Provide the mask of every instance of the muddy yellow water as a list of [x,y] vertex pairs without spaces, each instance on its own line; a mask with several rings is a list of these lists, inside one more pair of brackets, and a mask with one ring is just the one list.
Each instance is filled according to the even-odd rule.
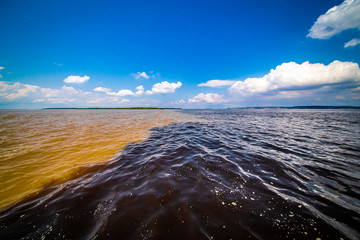
[[180,112],[169,110],[44,110],[8,111],[2,110],[0,114],[0,209],[20,200],[30,194],[34,194],[50,183],[67,181],[81,166],[103,163],[110,160],[129,143],[143,140],[148,136],[150,128],[166,125],[173,122],[184,121],[187,117]]

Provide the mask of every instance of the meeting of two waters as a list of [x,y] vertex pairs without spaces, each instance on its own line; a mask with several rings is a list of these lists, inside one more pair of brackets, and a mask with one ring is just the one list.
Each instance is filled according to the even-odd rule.
[[230,110],[82,110],[0,111],[1,150],[0,159],[1,208],[0,213],[0,239],[360,239],[360,110],[278,109],[234,109]]

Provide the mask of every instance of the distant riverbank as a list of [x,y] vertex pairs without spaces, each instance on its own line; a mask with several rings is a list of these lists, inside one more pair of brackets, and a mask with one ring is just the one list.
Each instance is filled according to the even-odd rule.
[[135,107],[117,108],[100,108],[96,107],[90,108],[80,108],[73,107],[69,108],[41,108],[44,110],[49,110],[64,109],[68,109],[83,110],[81,109],[88,110],[96,109],[105,110],[133,110],[131,109],[140,110],[154,110],[171,109],[182,109],[180,108],[167,108],[149,107]]

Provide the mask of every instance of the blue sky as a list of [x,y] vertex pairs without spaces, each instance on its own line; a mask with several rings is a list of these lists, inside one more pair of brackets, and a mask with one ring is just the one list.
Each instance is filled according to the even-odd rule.
[[0,4],[0,21],[1,25],[0,46],[0,108],[85,107],[114,107],[147,106],[193,108],[219,108],[251,106],[336,105],[360,105],[360,71],[358,65],[360,61],[360,0],[339,1],[335,0],[273,1],[226,1],[103,1],[65,1],[40,1],[32,0],[22,1],[2,0]]

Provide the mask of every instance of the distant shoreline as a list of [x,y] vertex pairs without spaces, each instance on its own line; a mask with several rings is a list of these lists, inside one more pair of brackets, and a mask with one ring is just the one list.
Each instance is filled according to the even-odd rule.
[[227,110],[246,109],[360,109],[360,106],[322,106],[315,105],[311,106],[292,106],[286,107],[282,106],[254,107],[244,107],[222,108],[215,108],[193,109],[173,108],[169,108],[147,107],[128,107],[120,108],[122,107],[117,108],[95,107],[84,108],[70,107],[50,108],[32,109],[0,109],[1,110],[224,110],[229,109]]
[[89,108],[78,108],[74,107],[72,108],[42,108],[42,110],[60,110],[64,109],[83,110],[157,110],[170,109],[174,109],[181,110],[181,108],[166,108],[148,107],[135,107],[117,108],[100,108],[95,107]]
[[230,109],[360,109],[360,106],[319,106],[315,105],[313,106],[300,106],[284,107],[278,106],[280,107],[243,107],[227,108]]
[[[274,107],[242,107],[226,108],[230,110],[233,109],[360,109],[360,106],[317,106],[313,105],[315,106],[298,106],[284,107],[280,106]],[[87,108],[80,108],[72,107],[70,108],[42,108],[42,110],[184,110],[181,108],[168,108],[148,107],[137,107],[115,108],[100,108],[95,107]],[[210,108],[212,110],[222,110],[220,109],[212,109]],[[203,109],[205,110],[209,110],[209,107],[208,109]],[[202,110],[200,109],[195,109],[198,110]],[[193,109],[189,109],[187,110],[191,110]]]

